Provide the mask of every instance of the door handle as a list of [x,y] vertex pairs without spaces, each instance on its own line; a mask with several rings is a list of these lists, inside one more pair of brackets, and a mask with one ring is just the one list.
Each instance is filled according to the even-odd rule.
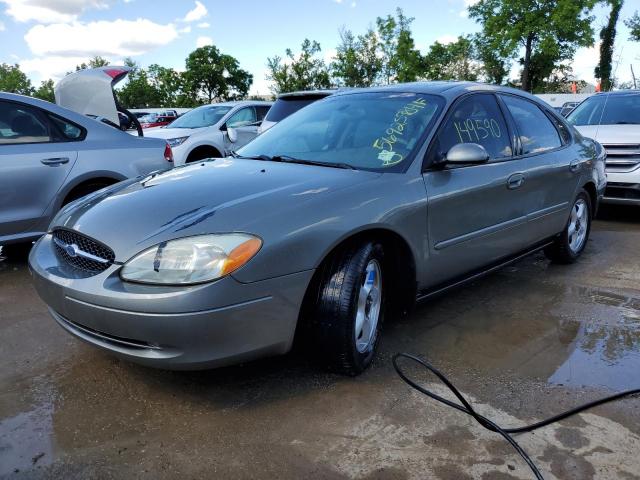
[[520,173],[517,173],[510,176],[507,181],[507,188],[512,190],[521,187],[524,183],[525,179],[524,174]]
[[580,170],[581,166],[581,162],[578,160],[572,160],[570,163],[569,168],[571,172],[576,172]]
[[51,166],[55,166],[65,164],[69,162],[69,158],[67,157],[56,157],[54,158],[49,158],[41,160],[41,163],[45,165]]

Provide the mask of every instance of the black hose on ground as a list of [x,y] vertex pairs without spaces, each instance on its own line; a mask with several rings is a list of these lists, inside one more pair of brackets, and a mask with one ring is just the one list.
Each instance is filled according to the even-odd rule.
[[[633,395],[640,394],[640,388],[625,391],[590,402],[536,423],[516,428],[504,428],[496,424],[489,419],[477,413],[469,403],[443,373],[427,362],[413,355],[404,353],[397,353],[392,360],[394,368],[403,381],[416,390],[439,402],[456,409],[474,418],[480,425],[489,430],[500,434],[519,454],[531,469],[536,479],[543,480],[542,474],[526,452],[515,440],[511,435],[535,430],[600,405]],[[400,367],[398,362],[399,358],[406,358],[419,364],[432,373],[457,397],[461,404],[456,403],[434,393],[410,379]]]

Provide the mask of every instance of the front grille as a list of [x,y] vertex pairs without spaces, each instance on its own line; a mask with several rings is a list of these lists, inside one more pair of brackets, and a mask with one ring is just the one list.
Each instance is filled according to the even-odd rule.
[[640,165],[640,144],[606,144],[602,146],[605,148],[607,155],[606,164],[607,170],[614,172],[628,172],[633,170]]
[[113,251],[105,245],[75,231],[63,229],[55,229],[53,235],[55,249],[58,255],[67,263],[78,269],[95,275],[107,269],[115,261],[115,255]]

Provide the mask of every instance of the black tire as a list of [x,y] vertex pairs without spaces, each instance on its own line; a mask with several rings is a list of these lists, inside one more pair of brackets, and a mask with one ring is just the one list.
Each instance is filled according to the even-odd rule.
[[[550,246],[545,248],[544,253],[552,262],[562,264],[569,264],[573,263],[579,258],[587,244],[590,232],[593,213],[591,199],[588,193],[582,188],[574,200],[572,207],[572,212],[563,230]],[[580,247],[575,250],[571,248],[571,242],[569,232],[569,227],[572,222],[572,215],[574,210],[580,201],[583,202],[587,209],[586,216],[586,235]]]
[[[337,252],[330,260],[324,263],[309,303],[306,343],[311,350],[315,361],[332,371],[352,376],[362,373],[371,363],[374,357],[379,338],[380,328],[384,319],[386,301],[384,283],[384,252],[382,246],[374,241],[363,244],[355,245]],[[362,352],[357,349],[355,334],[355,322],[358,309],[358,298],[367,276],[366,269],[372,260],[379,268],[380,306],[376,328],[366,350]]]

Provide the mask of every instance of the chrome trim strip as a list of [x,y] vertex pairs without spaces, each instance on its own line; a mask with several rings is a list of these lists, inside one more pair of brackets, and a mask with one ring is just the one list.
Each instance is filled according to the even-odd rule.
[[477,238],[492,234],[502,230],[525,224],[527,221],[527,215],[493,225],[446,240],[439,242],[434,245],[434,250],[439,250]]

